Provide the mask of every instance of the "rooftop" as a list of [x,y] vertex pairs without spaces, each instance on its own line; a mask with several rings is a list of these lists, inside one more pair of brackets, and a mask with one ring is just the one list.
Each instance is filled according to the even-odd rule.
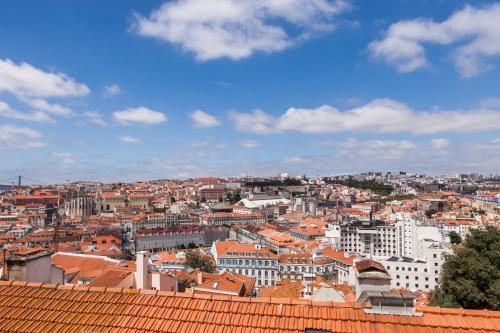
[[399,332],[403,333],[436,332],[500,332],[500,312],[481,310],[447,309],[436,307],[417,307],[422,316],[383,315],[366,313],[360,304],[352,304],[267,297],[253,298],[208,294],[191,294],[157,291],[79,286],[68,286],[20,282],[0,281],[0,327],[7,332],[25,332],[29,331],[46,332],[80,332],[84,331],[103,332],[273,332],[304,332],[308,329],[320,329],[338,333],[357,332]]

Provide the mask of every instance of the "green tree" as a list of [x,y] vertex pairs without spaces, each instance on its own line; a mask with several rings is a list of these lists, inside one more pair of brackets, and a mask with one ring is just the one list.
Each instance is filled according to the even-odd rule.
[[195,269],[199,269],[202,271],[211,273],[215,271],[215,265],[214,261],[212,257],[208,255],[204,255],[198,252],[194,251],[186,251],[186,259],[184,263],[184,267],[189,267]]
[[426,211],[425,210],[425,215],[429,218],[433,217],[431,216],[437,213],[437,210],[433,208],[430,209]]
[[462,243],[462,239],[460,235],[456,232],[454,231],[450,231],[449,236],[450,242],[453,244],[458,244]]
[[431,295],[431,304],[446,307],[461,307],[469,309],[481,309],[500,310],[500,230],[493,227],[488,227],[484,230],[472,230],[470,235],[465,239],[464,246],[455,250],[454,254],[446,256],[442,269],[439,285]]

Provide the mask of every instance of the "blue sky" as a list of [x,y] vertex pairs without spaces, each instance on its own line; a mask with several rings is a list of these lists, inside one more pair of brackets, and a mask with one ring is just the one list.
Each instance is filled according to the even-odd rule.
[[85,1],[1,1],[0,17],[0,183],[19,174],[44,182],[85,180],[120,181],[212,175],[220,176],[292,174],[327,175],[373,170],[404,170],[432,174],[467,172],[499,173],[500,161],[500,3],[489,1],[428,0],[384,1],[327,0],[239,1],[234,0],[116,1]]

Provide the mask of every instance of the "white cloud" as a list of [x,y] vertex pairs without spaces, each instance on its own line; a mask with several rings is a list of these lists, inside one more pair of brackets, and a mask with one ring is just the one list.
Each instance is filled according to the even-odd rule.
[[62,158],[71,158],[72,156],[72,154],[67,152],[53,152],[52,155],[53,157]]
[[220,121],[214,116],[208,113],[201,110],[197,110],[190,114],[190,116],[193,122],[193,126],[196,128],[216,127],[220,125]]
[[201,142],[196,142],[184,144],[187,146],[190,147],[207,147],[211,144],[207,141],[199,141]]
[[10,147],[17,148],[38,148],[44,145],[40,140],[42,136],[40,132],[27,127],[21,127],[14,125],[0,125],[0,144]]
[[207,60],[219,58],[228,58],[236,60],[248,57],[258,51],[270,53],[288,48],[300,41],[316,33],[332,30],[335,26],[332,19],[349,7],[346,0],[214,0],[210,1],[200,0],[175,0],[164,3],[161,7],[150,14],[149,18],[138,15],[132,29],[141,36],[150,37],[181,46],[185,50],[194,54],[197,60]]
[[314,162],[310,159],[306,158],[298,156],[299,157],[294,157],[288,158],[282,161],[283,163],[288,164],[308,164]]
[[64,158],[60,160],[61,166],[64,167],[68,167],[76,163],[76,161],[74,159],[70,158]]
[[364,158],[370,157],[382,160],[392,159],[396,159],[400,158],[407,153],[411,151],[415,151],[419,146],[411,141],[405,140],[368,140],[360,141],[355,138],[350,138],[343,142],[339,143],[339,147],[347,148],[338,152],[340,155],[353,157],[357,156],[361,156]]
[[118,140],[122,142],[129,143],[137,143],[141,142],[141,139],[137,138],[128,135],[125,135],[118,137]]
[[17,64],[8,59],[0,60],[0,92],[4,91],[12,94],[18,97],[56,97],[83,96],[90,93],[89,88],[84,84],[76,82],[65,74],[61,73],[57,73],[47,72],[37,68],[25,62]]
[[109,84],[111,85],[106,85],[103,90],[103,96],[106,97],[114,97],[120,94],[121,94],[122,91],[120,86],[116,84]]
[[136,108],[129,108],[125,110],[113,112],[113,118],[118,122],[123,124],[132,123],[152,124],[156,124],[161,123],[167,121],[167,117],[163,113],[156,111],[150,109],[145,107],[138,107]]
[[37,111],[30,113],[25,113],[17,111],[11,108],[6,102],[0,101],[0,117],[11,119],[20,120],[40,122],[51,123],[55,123],[55,120],[43,112]]
[[251,132],[261,134],[290,131],[298,131],[304,133],[328,133],[351,132],[380,133],[408,133],[420,135],[448,132],[474,132],[500,129],[500,112],[490,109],[480,108],[467,111],[446,111],[438,109],[431,111],[417,111],[413,110],[405,104],[391,99],[377,99],[365,105],[344,111],[339,110],[334,107],[327,105],[312,109],[298,108],[290,108],[277,119],[261,111],[255,112],[249,114],[232,112],[231,116],[237,129],[244,132]]
[[467,6],[456,12],[447,19],[441,22],[421,18],[417,19],[397,22],[391,25],[382,39],[370,43],[369,50],[374,57],[383,59],[389,64],[394,66],[401,72],[410,72],[428,65],[424,44],[451,45],[455,48],[452,53],[452,58],[458,71],[462,77],[473,77],[493,66],[484,63],[486,58],[500,55],[500,3],[482,7]]
[[53,115],[62,116],[66,117],[74,115],[74,111],[69,108],[56,103],[50,103],[43,99],[38,98],[36,99],[24,99],[23,101],[28,105],[37,110],[46,112]]
[[107,125],[102,116],[98,111],[88,111],[83,114],[86,119],[90,122],[101,126],[105,126]]
[[260,134],[269,134],[274,132],[273,126],[275,121],[274,117],[267,114],[264,111],[256,109],[249,113],[242,113],[235,111],[228,112],[231,120],[232,120],[236,128],[237,129],[244,132],[250,132]]
[[239,142],[238,140],[238,145],[242,146],[242,147],[250,149],[257,148],[261,146],[261,143],[255,140],[240,140]]
[[431,144],[434,149],[438,150],[442,150],[447,148],[450,146],[450,142],[448,139],[442,138],[436,138],[431,140]]

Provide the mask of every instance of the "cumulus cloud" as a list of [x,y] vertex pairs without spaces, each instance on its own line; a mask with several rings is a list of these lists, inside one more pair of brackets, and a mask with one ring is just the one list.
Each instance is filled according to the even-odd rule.
[[136,108],[129,108],[125,110],[113,112],[113,116],[114,120],[120,123],[125,124],[131,123],[152,124],[156,124],[161,123],[167,121],[167,116],[161,112],[155,111],[145,107],[138,107]]
[[18,148],[38,148],[43,146],[43,142],[39,140],[41,140],[42,134],[37,131],[27,127],[21,127],[14,125],[0,125],[0,145],[9,147]]
[[436,138],[431,140],[431,144],[434,149],[438,150],[442,150],[447,148],[450,146],[450,142],[448,139],[442,138]]
[[123,136],[118,137],[118,140],[125,143],[137,143],[141,142],[141,139],[127,135],[123,135]]
[[43,111],[50,114],[67,117],[74,115],[74,111],[69,108],[56,103],[50,103],[43,99],[37,98],[35,99],[25,99],[24,102],[36,110]]
[[56,121],[43,112],[37,111],[29,113],[24,113],[13,109],[6,103],[0,100],[0,117],[11,119],[29,121],[42,122],[49,123],[53,123]]
[[238,145],[242,146],[242,147],[250,149],[257,148],[261,146],[261,143],[255,140],[240,140],[239,142],[238,140]]
[[63,73],[47,72],[37,68],[25,62],[20,63],[19,65],[8,59],[0,60],[0,92],[4,91],[19,97],[56,97],[83,96],[90,93],[89,88],[84,84],[79,83]]
[[96,111],[86,111],[88,112],[84,112],[83,116],[90,122],[104,127],[105,126],[107,125],[100,112]]
[[382,59],[402,72],[411,72],[428,65],[425,44],[436,45],[448,45],[454,47],[452,58],[457,69],[462,77],[473,77],[492,67],[490,64],[485,63],[486,58],[500,55],[500,4],[493,4],[488,6],[480,7],[465,6],[462,10],[457,11],[447,19],[441,22],[423,18],[402,21],[392,24],[381,39],[373,41],[368,47],[373,57]]
[[190,117],[193,122],[193,126],[196,128],[216,127],[220,125],[220,121],[214,116],[208,113],[201,110],[196,110],[190,114]]
[[500,129],[500,111],[481,107],[467,111],[448,111],[437,109],[430,111],[415,111],[405,104],[391,99],[378,99],[359,107],[342,111],[332,106],[326,105],[311,109],[301,108],[290,108],[283,114],[276,119],[262,111],[247,113],[232,112],[231,116],[237,129],[241,131],[262,134],[290,131],[296,131],[304,133],[329,133],[352,132],[377,133],[409,133],[417,135],[422,135],[446,132],[474,132]]
[[236,60],[248,57],[256,52],[276,52],[290,47],[310,36],[320,32],[332,30],[335,26],[333,19],[348,8],[348,2],[344,0],[287,0],[283,1],[267,0],[173,0],[165,3],[147,17],[136,14],[132,30],[142,36],[155,38],[170,43],[179,45],[185,50],[195,55],[198,60],[207,60],[219,58],[228,58]]
[[267,114],[264,111],[256,109],[249,113],[242,113],[235,111],[229,112],[229,116],[235,126],[239,131],[256,133],[259,134],[269,134],[275,132],[275,129],[273,128],[275,121],[274,117]]
[[120,94],[121,94],[122,91],[120,86],[116,84],[109,84],[111,85],[106,85],[103,90],[103,96],[106,97],[114,97]]

